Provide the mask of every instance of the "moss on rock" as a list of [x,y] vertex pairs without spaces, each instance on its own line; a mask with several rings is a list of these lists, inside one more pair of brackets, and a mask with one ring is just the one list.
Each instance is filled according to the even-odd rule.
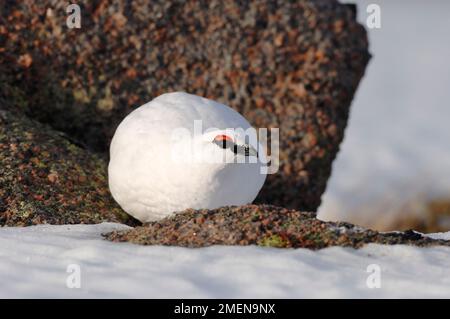
[[97,223],[106,221],[126,223],[132,225],[136,225],[135,221],[130,217],[114,202],[109,193],[106,175],[106,161],[98,156],[90,153],[68,141],[62,133],[57,132],[50,128],[13,112],[2,110],[0,105],[0,225],[15,226],[25,226],[44,223],[57,224]]
[[317,219],[314,213],[302,212],[269,205],[246,205],[237,207],[224,207],[213,210],[187,210],[165,218],[159,221],[153,222],[125,231],[115,231],[104,236],[109,240],[119,242],[128,242],[146,245],[163,245],[193,247],[201,247],[213,245],[255,245],[282,248],[301,248],[320,249],[332,246],[339,246],[359,248],[368,243],[392,244],[403,244],[421,246],[443,245],[450,246],[450,241],[434,240],[412,231],[389,233],[381,233],[371,230],[363,229],[348,223],[336,222],[325,222]]

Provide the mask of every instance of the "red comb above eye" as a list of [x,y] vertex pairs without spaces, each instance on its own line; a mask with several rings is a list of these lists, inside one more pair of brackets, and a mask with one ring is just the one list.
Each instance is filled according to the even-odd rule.
[[226,135],[218,135],[213,139],[216,141],[232,141],[234,140],[230,137]]

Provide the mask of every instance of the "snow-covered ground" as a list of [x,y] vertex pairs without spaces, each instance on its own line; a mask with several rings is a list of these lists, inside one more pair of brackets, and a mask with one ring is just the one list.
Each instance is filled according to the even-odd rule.
[[[98,225],[51,226],[44,225],[21,228],[0,228],[0,297],[6,298],[23,297],[56,298],[136,297],[145,298],[193,298],[197,297],[226,298],[312,298],[316,297],[335,298],[352,297],[356,298],[397,297],[450,297],[450,247],[438,247],[425,249],[406,246],[391,246],[369,245],[359,250],[344,248],[330,248],[314,252],[306,249],[282,249],[254,247],[233,247],[219,246],[197,249],[155,246],[141,246],[124,243],[112,243],[102,239],[101,234],[116,229],[128,228],[118,224],[106,223]],[[67,272],[68,266],[74,264],[79,265],[81,288],[67,288],[67,280],[77,274]],[[380,270],[380,288],[368,288],[367,283],[368,277],[376,275],[377,266]],[[450,232],[438,236],[450,239]]]
[[379,3],[381,10],[381,29],[368,29],[371,52],[373,56],[353,102],[349,124],[341,150],[333,166],[333,172],[319,212],[319,217],[326,220],[346,220],[371,226],[390,223],[390,219],[407,203],[412,204],[406,211],[413,214],[417,203],[432,197],[450,198],[450,61],[450,1],[352,0],[342,2],[358,3],[358,21],[365,24],[367,17],[366,9],[369,3]]

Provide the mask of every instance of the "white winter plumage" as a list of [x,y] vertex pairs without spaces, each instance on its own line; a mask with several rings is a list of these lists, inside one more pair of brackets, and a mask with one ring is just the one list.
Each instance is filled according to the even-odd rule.
[[[246,139],[241,131],[230,131],[229,129],[245,129],[252,128],[245,118],[229,107],[205,98],[181,92],[163,94],[130,113],[117,128],[111,144],[109,170],[109,184],[112,195],[125,211],[143,222],[158,220],[174,212],[190,208],[198,209],[205,208],[211,209],[227,205],[240,205],[250,203],[255,199],[265,180],[266,175],[259,171],[265,160],[265,150],[255,141]],[[225,148],[214,142],[216,138],[227,136],[242,151],[246,145],[250,150],[250,154],[239,151],[235,148]],[[199,135],[194,135],[194,121],[202,120],[203,132]],[[184,131],[192,134],[179,136],[175,133]],[[182,149],[191,151],[183,154]],[[258,150],[258,159],[255,155]],[[230,162],[231,159],[239,162]]]

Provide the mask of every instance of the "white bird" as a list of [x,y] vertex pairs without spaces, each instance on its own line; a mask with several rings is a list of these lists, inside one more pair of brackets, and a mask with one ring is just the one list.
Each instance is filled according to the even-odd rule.
[[241,205],[250,203],[254,200],[264,183],[266,176],[260,168],[265,165],[265,150],[252,134],[247,134],[253,129],[246,119],[230,107],[202,97],[181,92],[174,92],[161,95],[130,113],[119,125],[111,142],[109,168],[109,186],[113,197],[125,211],[142,222],[155,221],[174,213],[188,208],[199,209],[212,209],[228,205]]

